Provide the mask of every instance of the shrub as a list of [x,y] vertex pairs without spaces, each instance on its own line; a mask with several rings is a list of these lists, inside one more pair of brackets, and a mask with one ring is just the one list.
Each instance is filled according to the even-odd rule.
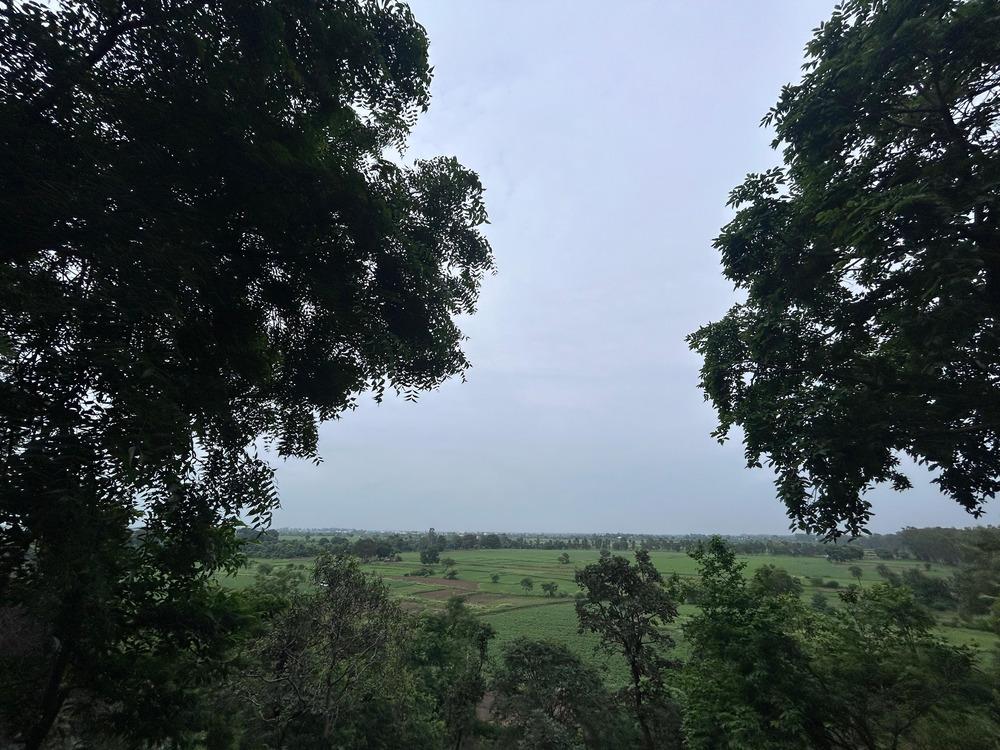
[[418,576],[423,577],[430,576],[434,575],[435,570],[427,566],[422,566],[404,574],[406,577],[413,576]]

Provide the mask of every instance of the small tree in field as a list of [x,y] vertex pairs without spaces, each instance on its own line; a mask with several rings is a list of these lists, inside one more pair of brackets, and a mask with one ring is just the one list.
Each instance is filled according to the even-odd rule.
[[564,552],[558,556],[558,562],[561,564],[569,564],[570,560],[570,557],[567,552]]
[[802,591],[802,584],[798,579],[792,576],[784,569],[769,564],[761,567],[754,573],[751,583],[751,591],[757,595],[762,596],[800,595]]
[[858,580],[859,586],[863,577],[863,569],[859,566],[853,565],[848,568],[851,576]]
[[500,579],[500,575],[497,573],[492,573],[490,577],[491,582],[495,584],[497,584],[498,583]]
[[651,562],[647,551],[640,550],[635,553],[635,564],[620,556],[605,557],[577,572],[575,578],[584,595],[576,604],[580,633],[588,631],[599,635],[603,650],[623,655],[628,664],[631,678],[630,694],[633,710],[642,731],[645,749],[650,750],[657,746],[654,736],[651,704],[663,694],[663,670],[668,664],[659,651],[674,646],[674,641],[663,628],[677,617],[677,609],[673,594],[666,587],[662,577]]
[[521,587],[527,592],[532,590],[534,585],[533,580],[529,577],[524,577],[520,582]]
[[554,597],[558,589],[558,584],[554,582],[546,582],[541,584],[541,589],[545,592],[546,596]]
[[438,563],[440,559],[439,551],[435,548],[425,548],[420,551],[420,562],[424,565],[428,565]]

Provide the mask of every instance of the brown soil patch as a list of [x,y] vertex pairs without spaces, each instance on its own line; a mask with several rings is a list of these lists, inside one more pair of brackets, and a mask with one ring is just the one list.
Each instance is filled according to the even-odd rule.
[[476,708],[476,718],[480,721],[487,722],[492,720],[492,709],[496,699],[496,692],[489,691],[484,694],[482,699]]
[[485,593],[466,593],[465,590],[452,588],[444,588],[420,592],[414,594],[422,598],[438,600],[446,600],[456,596],[461,597],[467,604],[476,605],[498,604],[506,601],[510,601],[510,599],[501,594]]
[[392,579],[400,580],[429,585],[435,585],[465,591],[472,591],[479,588],[478,582],[465,580],[415,576],[385,576]]
[[497,604],[506,601],[510,601],[510,598],[501,594],[481,593],[474,593],[463,597],[465,601],[470,604]]
[[[445,588],[426,591],[415,592],[413,595],[423,599],[442,600],[447,600],[453,597],[463,595],[462,589]],[[462,599],[469,599],[463,596]]]

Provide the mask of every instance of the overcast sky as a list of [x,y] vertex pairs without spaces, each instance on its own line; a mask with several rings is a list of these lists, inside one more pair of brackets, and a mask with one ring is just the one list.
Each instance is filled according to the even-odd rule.
[[[277,472],[284,507],[275,515],[276,526],[404,529],[765,533],[784,532],[789,526],[766,471],[745,469],[739,435],[721,448],[710,436],[715,416],[697,386],[698,359],[683,342],[687,332],[722,316],[736,297],[722,275],[712,240],[729,217],[726,195],[746,174],[777,164],[770,133],[757,126],[785,83],[798,80],[803,48],[816,24],[830,15],[833,0],[603,2],[575,0],[418,0],[410,4],[429,34],[434,77],[431,108],[413,132],[407,159],[452,154],[479,173],[485,186],[498,274],[485,280],[478,313],[463,323],[472,367],[465,383],[453,382],[411,404],[401,400],[370,403],[321,428],[322,466],[288,461]],[[913,470],[914,491],[876,493],[874,531],[893,531],[905,525],[968,525],[972,519],[927,484],[924,469]]]

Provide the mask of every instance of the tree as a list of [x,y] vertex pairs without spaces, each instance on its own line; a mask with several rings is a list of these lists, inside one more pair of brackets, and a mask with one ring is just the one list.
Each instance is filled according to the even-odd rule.
[[545,582],[541,584],[541,589],[545,592],[546,596],[554,597],[558,589],[558,584],[554,582]]
[[799,596],[803,590],[802,583],[782,568],[767,564],[755,571],[749,586],[750,593],[755,596]]
[[500,746],[528,750],[539,748],[605,748],[634,746],[636,739],[625,717],[614,710],[614,702],[596,669],[583,663],[562,644],[518,638],[504,645],[490,686],[496,697],[492,712],[501,733]]
[[499,582],[501,576],[497,573],[491,573],[490,578],[491,582],[495,584]]
[[356,541],[353,546],[353,552],[363,561],[367,562],[376,556],[378,546],[375,540],[366,537]]
[[564,552],[558,556],[558,562],[561,564],[569,564],[570,560],[570,555],[566,552]]
[[286,598],[290,592],[299,590],[308,581],[305,573],[290,566],[274,568],[265,573],[262,565],[254,579],[254,586],[257,593]]
[[677,608],[674,596],[651,561],[647,551],[640,550],[635,553],[635,564],[620,556],[607,557],[576,572],[575,579],[584,596],[575,602],[580,632],[590,632],[599,635],[601,647],[608,652],[623,655],[631,675],[630,701],[636,718],[642,731],[644,747],[650,750],[657,746],[654,738],[653,703],[663,697],[663,670],[671,664],[662,656],[661,651],[673,647],[674,641],[664,628],[677,617]]
[[823,593],[819,592],[815,592],[812,596],[811,601],[811,605],[813,609],[819,612],[825,612],[829,611],[829,605]]
[[440,563],[443,567],[450,568],[454,567],[456,564],[455,560],[449,557],[439,559]]
[[864,554],[863,550],[858,547],[851,545],[830,545],[827,551],[827,557],[831,562],[838,563],[847,562],[853,560],[858,560],[862,559]]
[[948,580],[941,578],[930,576],[915,568],[909,568],[904,571],[897,581],[889,582],[907,587],[921,604],[932,609],[943,610],[954,608],[956,599]]
[[424,565],[428,565],[438,563],[440,559],[440,555],[438,549],[434,548],[425,548],[420,551],[420,562]]
[[218,571],[236,569],[242,553],[233,533],[243,518],[263,527],[279,501],[271,467],[254,447],[264,442],[280,455],[317,459],[317,425],[352,407],[363,391],[403,393],[408,399],[467,369],[455,316],[473,311],[481,278],[493,267],[489,246],[477,228],[486,219],[478,177],[453,159],[431,159],[405,168],[389,158],[429,100],[426,33],[402,3],[207,3],[200,2],[60,3],[13,3],[0,7],[0,328],[0,546],[0,601],[23,612],[46,637],[15,731],[30,749],[40,747],[55,719],[90,723],[96,713],[129,732],[131,712],[156,703],[164,709],[142,720],[145,742],[175,730],[169,707],[202,678],[185,659],[211,662],[240,618],[219,611],[230,604],[208,585]]
[[966,747],[988,747],[998,728],[988,709],[991,699],[987,681],[978,674],[973,651],[948,644],[932,634],[934,620],[906,589],[879,584],[866,589],[851,587],[840,595],[841,607],[806,609],[797,596],[761,597],[753,594],[730,547],[716,537],[691,554],[700,565],[701,612],[685,623],[684,632],[692,653],[682,672],[685,691],[684,734],[691,750],[819,748],[866,748],[870,750],[917,746],[914,741],[939,726],[964,726],[973,718],[985,719],[962,737]]
[[901,579],[899,575],[883,563],[877,565],[876,570],[877,574],[886,581],[889,585],[900,585]]
[[456,569],[452,568],[445,571],[444,578],[451,580],[455,580],[458,576],[458,572]]
[[961,569],[954,577],[955,591],[959,612],[964,617],[990,616],[993,629],[1000,633],[1000,527],[978,528],[966,549],[965,558]]
[[802,81],[785,87],[777,104],[763,120],[775,130],[774,147],[781,147],[785,166],[749,176],[729,197],[737,213],[715,241],[727,277],[748,295],[721,319],[691,334],[689,344],[704,357],[700,384],[720,415],[715,436],[724,441],[733,425],[743,429],[748,467],[760,467],[765,460],[777,473],[776,488],[795,526],[828,537],[859,534],[872,516],[865,492],[883,482],[900,491],[912,485],[899,466],[902,453],[935,470],[938,487],[976,517],[1000,488],[1000,341],[993,323],[1000,313],[1000,167],[994,157],[998,142],[1000,21],[993,0],[930,0],[923,2],[846,0],[809,42]]
[[[826,721],[826,733],[848,747],[904,748],[929,725],[960,727],[981,716],[989,717],[989,687],[978,671],[974,651],[951,645],[931,633],[936,622],[907,590],[878,584],[863,590],[855,586],[840,595],[843,606],[815,622],[805,642],[814,672],[821,676],[825,692],[825,705],[831,709]],[[981,733],[974,743],[967,735],[965,747],[987,747],[1000,730],[995,714],[978,728]]]
[[334,747],[352,734],[352,724],[360,719],[370,695],[390,692],[387,684],[402,673],[401,666],[404,616],[379,577],[363,573],[356,557],[324,555],[317,561],[314,577],[316,594],[296,597],[271,623],[269,628],[251,646],[247,665],[236,678],[236,692],[257,709],[252,728],[255,734],[271,746],[312,746],[320,738]]
[[529,577],[524,577],[520,582],[521,587],[527,592],[532,590],[534,585],[533,580]]
[[857,580],[860,586],[861,581],[863,577],[863,569],[859,566],[853,565],[848,568],[849,573]]
[[964,549],[968,542],[968,532],[960,529],[946,528],[917,528],[907,527],[900,532],[900,536],[905,546],[913,555],[916,559],[922,562],[936,562],[953,565],[957,565],[962,562]]
[[460,597],[451,597],[444,612],[425,614],[418,620],[410,648],[409,657],[429,695],[434,696],[437,715],[441,717],[446,727],[448,745],[458,750],[476,721],[475,711],[485,691],[484,670],[489,642],[495,635],[493,628],[470,611]]
[[743,575],[745,564],[737,561],[733,548],[715,536],[689,553],[699,566],[698,603],[701,611],[684,624],[684,636],[692,651],[682,673],[685,698],[684,735],[690,749],[733,750],[750,746],[764,750],[807,747],[802,719],[816,714],[811,703],[820,696],[802,647],[796,636],[805,615],[799,598],[787,596],[760,596],[753,593]]

